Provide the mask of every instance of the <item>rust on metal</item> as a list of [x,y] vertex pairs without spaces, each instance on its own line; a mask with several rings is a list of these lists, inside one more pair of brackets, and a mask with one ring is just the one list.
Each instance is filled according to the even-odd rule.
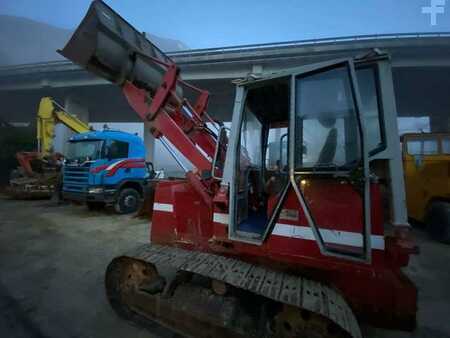
[[[250,325],[252,317],[241,310],[239,292],[244,292],[283,308],[273,319],[271,327],[275,330],[275,337],[300,337],[299,332],[316,332],[316,337],[345,337],[362,338],[361,332],[354,314],[342,296],[336,291],[320,283],[301,277],[244,262],[234,258],[230,258],[208,253],[190,251],[173,247],[145,244],[126,254],[113,260],[109,265],[106,276],[106,285],[108,296],[113,307],[120,306],[119,313],[123,313],[123,308],[160,323],[182,333],[198,337],[216,336],[221,337],[259,336],[257,325]],[[151,296],[142,285],[148,284],[151,279],[160,278],[156,267],[171,268],[178,272],[184,271],[209,280],[212,287],[203,287],[187,282],[179,283],[170,295],[163,293]],[[233,288],[234,292],[228,292],[229,288]]]

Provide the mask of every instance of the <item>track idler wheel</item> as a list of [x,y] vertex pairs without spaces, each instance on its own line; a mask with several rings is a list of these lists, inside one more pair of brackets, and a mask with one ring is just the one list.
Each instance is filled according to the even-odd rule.
[[124,257],[117,257],[109,265],[106,272],[105,279],[106,293],[111,305],[118,314],[127,319],[133,319],[134,316],[130,306],[131,297],[139,290],[143,289],[152,293],[156,293],[160,290],[161,278],[153,265],[137,260]]

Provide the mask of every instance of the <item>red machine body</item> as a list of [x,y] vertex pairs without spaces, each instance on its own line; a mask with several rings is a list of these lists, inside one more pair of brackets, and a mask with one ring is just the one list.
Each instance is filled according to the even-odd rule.
[[43,155],[39,152],[16,152],[16,158],[19,164],[19,168],[22,168],[23,174],[27,177],[33,177],[39,174],[42,174],[43,169],[44,168],[40,168],[40,172],[36,172],[33,168],[33,162],[35,161],[42,167],[46,165],[50,167],[55,171],[55,167],[57,163],[61,161],[63,157],[61,153],[55,153],[50,156],[43,158]]
[[[338,288],[344,294],[354,310],[374,325],[410,329],[415,326],[417,291],[413,283],[401,272],[401,268],[408,265],[411,247],[405,248],[397,237],[385,236],[383,216],[383,197],[378,183],[371,183],[372,263],[368,264],[326,256],[321,253],[292,188],[289,192],[282,209],[298,213],[296,217],[281,214],[274,228],[263,244],[259,246],[229,239],[228,230],[229,213],[226,196],[229,192],[212,179],[201,179],[201,171],[211,171],[211,163],[205,156],[213,157],[216,142],[209,133],[203,132],[203,119],[199,117],[205,114],[206,105],[200,105],[201,109],[195,111],[195,118],[187,121],[181,110],[186,101],[176,98],[175,86],[177,82],[169,77],[177,77],[177,73],[169,67],[164,83],[149,106],[146,92],[128,82],[122,89],[130,104],[144,120],[150,120],[155,137],[163,135],[192,162],[199,171],[187,173],[185,180],[161,180],[156,187],[150,236],[152,243],[172,245],[192,250],[219,253],[301,274]],[[321,231],[340,238],[339,243],[346,242],[347,249],[358,251],[362,239],[360,235],[363,210],[360,195],[348,184],[334,180],[316,181],[312,180],[304,190],[308,200],[314,201],[316,219],[321,225]],[[168,113],[166,102],[179,102],[179,107],[171,107]],[[205,92],[200,90],[202,102],[207,102]],[[201,144],[204,151],[199,151],[195,144]],[[347,211],[349,205],[354,206],[352,212]],[[155,101],[161,105],[155,108]],[[170,91],[168,84],[173,86]]]
[[18,162],[20,167],[23,168],[23,172],[27,177],[31,177],[35,175],[35,173],[31,165],[32,161],[41,159],[42,155],[38,152],[20,152],[16,153],[16,158]]
[[[228,240],[227,219],[228,215],[226,210],[216,208],[211,210],[187,181],[162,181],[157,184],[154,204],[151,231],[151,241],[155,243],[180,246],[188,249],[219,253],[270,266],[276,266],[281,269],[302,274],[336,287],[341,291],[357,313],[363,314],[366,319],[377,325],[389,327],[398,327],[401,320],[403,327],[414,327],[417,291],[415,287],[403,274],[400,269],[408,263],[408,254],[397,245],[394,238],[387,238],[385,242],[382,220],[379,216],[382,212],[381,196],[377,185],[372,186],[372,211],[373,236],[379,244],[373,249],[372,256],[373,260],[371,265],[347,261],[322,255],[312,233],[308,234],[306,221],[302,214],[297,221],[280,218],[276,226],[280,231],[270,234],[264,244],[260,246]],[[336,195],[333,187],[320,187],[315,192],[322,193],[328,190],[326,196],[333,196],[327,201],[320,201],[326,205],[320,215],[329,220],[330,231],[336,232],[352,241],[358,232],[358,223],[351,228],[336,229],[336,225],[345,214],[336,202],[356,198],[344,190]],[[294,210],[302,210],[294,194],[291,191],[283,208]],[[370,316],[376,312],[378,316]],[[409,318],[405,318],[405,314],[409,314]]]
[[[400,269],[407,265],[414,248],[407,236],[408,225],[405,212],[402,173],[395,116],[395,102],[388,56],[375,53],[358,63],[353,59],[333,60],[255,79],[241,80],[237,87],[232,131],[229,138],[222,142],[222,126],[215,134],[207,124],[219,125],[207,115],[208,93],[181,80],[178,67],[143,35],[101,1],[94,1],[86,16],[61,54],[90,71],[120,86],[130,105],[147,124],[155,137],[168,142],[191,162],[194,169],[186,172],[185,179],[159,180],[155,190],[151,231],[151,243],[172,246],[200,252],[214,253],[253,263],[301,276],[339,290],[357,315],[377,325],[411,329],[415,324],[417,290]],[[269,170],[265,164],[270,130],[275,130],[282,150],[282,128],[288,129],[288,166],[284,167],[282,160]],[[386,142],[372,152],[366,144],[365,113],[377,113],[367,117],[381,125],[381,109],[391,118],[386,126]],[[259,150],[260,169],[252,167],[249,148],[242,146],[243,119],[249,116],[255,119],[249,123],[260,124],[258,131],[261,145],[250,150]],[[125,287],[140,259],[131,259],[124,271],[123,284],[116,284],[114,261],[109,269],[108,285],[120,285],[109,288],[112,302],[123,300],[125,296],[117,296]],[[289,178],[277,195],[255,191],[266,185],[266,174],[282,173]],[[263,222],[257,217],[265,218],[263,232],[242,231],[245,221]],[[312,167],[304,166],[303,156],[323,141]],[[385,227],[386,200],[393,203],[392,234]],[[184,88],[198,93],[197,101],[191,105],[183,93]],[[344,165],[337,165],[328,156],[335,157],[338,146],[344,155]],[[303,137],[304,129],[316,135],[306,148]],[[137,283],[137,293],[136,301],[147,298],[141,291],[141,284]],[[371,94],[363,106],[359,91]],[[153,294],[157,291],[153,284],[143,288]],[[250,132],[244,135],[250,139],[259,137]],[[252,216],[241,217],[241,210]],[[386,81],[380,84],[380,73]],[[241,182],[246,195],[241,194]],[[379,97],[386,98],[384,106]],[[306,104],[300,109],[296,104]]]

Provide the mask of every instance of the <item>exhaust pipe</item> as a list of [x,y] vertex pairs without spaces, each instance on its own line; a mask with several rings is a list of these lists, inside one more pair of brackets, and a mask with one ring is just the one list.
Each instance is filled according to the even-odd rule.
[[[132,26],[102,1],[97,0],[92,2],[86,15],[64,48],[57,51],[68,59],[95,74],[120,86],[126,81],[130,81],[135,85],[152,93],[160,86],[166,67],[149,58],[149,56],[167,64],[173,64],[173,61],[145,37],[145,33],[140,33]],[[182,90],[178,85],[177,93],[182,98]]]

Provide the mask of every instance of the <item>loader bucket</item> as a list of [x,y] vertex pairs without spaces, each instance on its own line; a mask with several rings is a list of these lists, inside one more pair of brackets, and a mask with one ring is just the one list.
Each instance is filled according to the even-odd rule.
[[173,64],[170,58],[145,37],[145,33],[140,33],[119,15],[103,2],[97,0],[92,2],[86,15],[67,44],[59,53],[73,62],[103,78],[116,84],[121,85],[127,80],[139,86],[152,92],[158,88],[162,81],[162,77],[166,67],[150,59],[150,57],[166,64]]

